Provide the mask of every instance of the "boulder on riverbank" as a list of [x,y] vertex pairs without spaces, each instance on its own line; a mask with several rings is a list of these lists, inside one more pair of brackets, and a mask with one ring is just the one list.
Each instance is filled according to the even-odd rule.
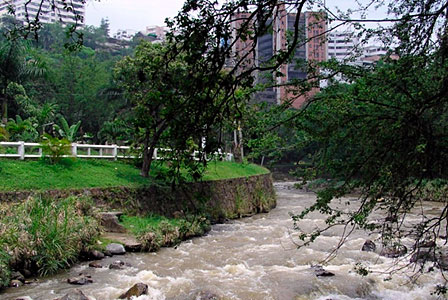
[[113,255],[122,255],[126,253],[126,251],[123,245],[115,243],[111,243],[106,246],[106,250],[110,252]]
[[122,214],[120,211],[120,213],[112,212],[104,212],[100,214],[101,220],[101,224],[104,228],[106,232],[122,233],[126,233],[126,229],[119,222],[118,216]]

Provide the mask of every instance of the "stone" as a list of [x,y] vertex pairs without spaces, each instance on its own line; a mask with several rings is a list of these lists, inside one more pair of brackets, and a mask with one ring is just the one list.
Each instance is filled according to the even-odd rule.
[[372,241],[370,240],[366,240],[362,247],[361,251],[371,252],[375,252],[376,248],[376,244]]
[[393,245],[395,246],[390,246],[386,247],[381,251],[380,255],[383,256],[390,258],[397,258],[402,256],[406,254],[407,253],[407,249],[406,246],[402,245]]
[[78,285],[83,285],[88,284],[93,282],[93,279],[92,281],[91,276],[80,274],[80,276],[67,279],[67,281],[69,284]]
[[112,257],[113,255],[110,251],[106,250],[103,252],[105,256]]
[[105,254],[97,250],[92,250],[88,252],[88,255],[89,259],[96,260],[100,260],[104,258],[105,256]]
[[425,248],[420,248],[422,249],[419,249],[411,256],[410,261],[411,263],[420,262],[425,262],[429,261],[433,262],[436,261],[436,258],[433,250]]
[[435,248],[436,246],[436,242],[433,240],[423,240],[425,241],[421,241],[415,245],[414,244],[414,249],[425,248]]
[[94,268],[102,268],[102,265],[97,262],[91,262],[90,264],[89,262],[89,267]]
[[24,274],[23,276],[22,273],[18,272],[19,271],[14,271],[15,272],[12,272],[10,277],[12,278],[10,279],[16,280],[20,280],[18,281],[24,282],[25,280]]
[[147,295],[148,293],[148,285],[147,285],[143,283],[138,283],[133,286],[125,293],[120,296],[119,299],[129,299],[132,297],[138,297],[142,295]]
[[74,290],[68,293],[61,298],[55,299],[56,300],[89,300],[89,299],[81,290],[77,289]]
[[28,278],[32,276],[32,272],[27,269],[24,269],[20,272],[25,276],[23,277]]
[[222,298],[217,295],[209,291],[201,291],[195,296],[194,300],[219,300]]
[[181,219],[185,218],[185,213],[181,210],[182,211],[177,211],[173,212],[173,217],[176,219]]
[[130,263],[129,265],[128,263],[118,260],[114,262],[109,265],[109,269],[124,269],[126,267],[130,267]]
[[328,277],[335,276],[335,274],[329,271],[325,270],[322,266],[318,265],[312,267],[314,270],[316,276],[319,277]]
[[135,237],[128,234],[118,233],[107,233],[102,236],[105,238],[114,241],[117,243],[122,244],[127,252],[137,252],[141,251],[143,247],[141,242],[138,241]]
[[14,300],[34,300],[30,297],[28,296],[25,296],[17,298]]
[[104,228],[106,232],[108,232],[125,233],[126,231],[125,227],[122,226],[119,222],[119,220],[116,214],[117,213],[113,213],[107,212],[105,213],[101,213],[100,218],[101,216],[101,224]]
[[122,255],[126,253],[126,251],[123,245],[115,243],[111,243],[106,246],[106,250],[110,252],[113,255]]
[[443,254],[438,258],[437,263],[438,267],[443,270],[446,271],[448,270],[448,256]]
[[9,284],[10,287],[18,287],[23,286],[23,282],[19,280],[15,279],[13,280],[11,280]]
[[124,244],[125,250],[129,252],[140,252],[142,249],[142,243],[138,242],[129,241]]

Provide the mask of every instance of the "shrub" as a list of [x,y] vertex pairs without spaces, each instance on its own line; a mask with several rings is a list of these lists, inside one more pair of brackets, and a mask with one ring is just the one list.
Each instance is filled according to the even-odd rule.
[[8,141],[9,139],[9,134],[7,130],[3,127],[0,124],[0,142],[4,141]]
[[58,200],[36,196],[28,199],[23,203],[13,205],[0,210],[0,270],[0,287],[7,285],[10,269],[19,269],[24,266],[35,266],[39,275],[51,274],[62,268],[69,267],[77,258],[84,246],[92,242],[99,234],[99,227],[94,216],[90,199],[71,197]]
[[49,159],[50,163],[54,164],[59,162],[64,156],[70,155],[71,148],[71,144],[69,140],[65,139],[59,139],[51,136],[47,134],[45,134],[41,143],[43,152],[45,157]]

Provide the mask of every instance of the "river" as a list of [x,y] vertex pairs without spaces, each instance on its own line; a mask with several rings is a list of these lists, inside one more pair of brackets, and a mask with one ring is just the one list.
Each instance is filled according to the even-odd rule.
[[[438,299],[431,294],[436,284],[444,282],[438,270],[419,277],[416,282],[411,282],[408,275],[412,273],[408,270],[389,278],[388,269],[395,261],[370,252],[359,251],[367,238],[374,238],[362,232],[354,232],[340,250],[335,258],[325,265],[325,269],[334,273],[334,277],[316,277],[311,266],[319,263],[324,260],[339,241],[340,229],[334,229],[319,237],[315,243],[306,248],[297,249],[295,243],[297,239],[289,213],[301,211],[315,200],[315,194],[295,191],[290,183],[277,183],[276,187],[278,202],[277,207],[269,213],[232,221],[225,224],[214,225],[208,235],[187,241],[175,248],[164,248],[156,253],[133,253],[104,259],[100,263],[106,266],[119,258],[132,266],[123,270],[97,269],[89,268],[87,263],[79,263],[69,270],[58,275],[40,279],[38,283],[16,288],[10,288],[0,294],[0,299],[15,299],[21,296],[29,296],[34,300],[54,299],[77,287],[66,283],[67,278],[75,276],[82,272],[91,275],[94,283],[78,287],[93,300],[115,299],[136,283],[143,282],[149,286],[149,295],[139,297],[138,300],[185,299],[195,299],[197,294],[202,291],[208,291],[225,299],[258,299],[297,300],[314,299],[318,300],[379,299]],[[324,223],[321,216],[314,214],[303,221],[302,225],[311,229]],[[362,263],[377,272],[362,277],[354,272],[355,263]],[[430,213],[439,211],[440,203],[429,203],[425,209]]]

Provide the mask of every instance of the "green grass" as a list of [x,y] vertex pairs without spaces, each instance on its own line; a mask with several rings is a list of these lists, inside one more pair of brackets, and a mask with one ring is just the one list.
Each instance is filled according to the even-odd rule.
[[150,229],[157,229],[162,221],[167,222],[173,226],[180,226],[181,224],[180,219],[169,219],[165,217],[157,215],[150,215],[145,217],[133,216],[129,216],[125,215],[121,217],[121,224],[129,231],[136,235],[140,235],[146,232]]
[[[102,187],[126,186],[135,187],[151,184],[155,180],[151,178],[144,178],[140,176],[140,170],[131,164],[120,161],[99,160],[65,159],[62,163],[51,165],[41,160],[35,161],[24,161],[8,159],[4,159],[0,161],[0,191],[30,190],[68,189]],[[267,169],[253,164],[241,164],[230,162],[211,162],[204,177],[204,180],[213,180],[243,177],[260,174],[264,174],[269,172]],[[154,168],[161,168],[161,164],[154,164]]]
[[244,177],[256,175],[269,173],[269,170],[265,168],[258,165],[252,164],[241,164],[233,162],[224,162],[218,161],[216,162],[210,162],[207,169],[203,179],[206,180],[216,180],[234,178]]
[[21,190],[37,190],[60,189],[121,186],[135,186],[142,185],[150,181],[144,178],[139,175],[139,170],[133,166],[122,162],[118,162],[102,160],[78,160],[66,161],[63,163],[52,165],[42,161],[0,160],[0,191]]

